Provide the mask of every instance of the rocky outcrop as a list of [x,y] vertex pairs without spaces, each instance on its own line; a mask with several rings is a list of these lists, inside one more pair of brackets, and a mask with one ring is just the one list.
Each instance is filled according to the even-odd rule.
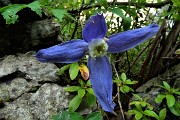
[[15,120],[38,120],[36,119],[43,120],[49,120],[52,115],[56,114],[63,109],[67,109],[69,101],[68,97],[68,93],[64,91],[62,87],[55,83],[60,80],[56,75],[58,68],[55,64],[49,63],[42,63],[36,60],[34,56],[34,52],[29,52],[25,54],[11,55],[7,56],[1,59],[0,64],[0,104],[1,102],[0,109],[0,119]]

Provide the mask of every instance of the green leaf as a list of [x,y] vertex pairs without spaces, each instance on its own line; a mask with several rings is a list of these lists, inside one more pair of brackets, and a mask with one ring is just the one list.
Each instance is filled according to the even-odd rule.
[[120,87],[120,91],[124,93],[128,93],[130,89],[128,86],[124,85]]
[[52,12],[55,17],[60,21],[62,21],[63,17],[68,14],[67,11],[68,10],[62,9],[52,9]]
[[54,115],[51,119],[52,120],[84,120],[84,119],[79,113],[75,112],[74,112],[60,111],[62,112],[58,115]]
[[137,81],[132,81],[129,79],[125,81],[124,84],[135,84],[139,82]]
[[126,74],[124,73],[121,74],[121,78],[124,82],[126,79]]
[[87,120],[102,120],[103,117],[102,116],[100,112],[94,112],[94,113],[87,115],[88,116],[84,119]]
[[138,94],[133,94],[133,96],[139,100],[143,100],[142,99]]
[[147,104],[147,108],[150,110],[153,110],[153,106],[151,104],[147,103],[145,104]]
[[85,84],[83,80],[79,79],[78,81],[82,88],[83,87],[84,87]]
[[59,115],[53,115],[51,119],[52,120],[61,120],[61,119]]
[[73,80],[77,77],[79,70],[79,66],[77,62],[73,63],[70,65],[70,67],[69,72],[71,80]]
[[85,90],[86,89],[78,89],[78,96],[82,98],[83,96],[84,98],[85,92],[86,94]]
[[87,93],[87,103],[89,107],[91,107],[95,105],[96,103],[96,97],[93,95],[89,93]]
[[3,9],[1,9],[2,13],[0,14],[2,14],[4,19],[6,20],[6,24],[14,24],[17,20],[19,16],[15,14],[17,14],[17,12],[18,12],[24,8],[27,7],[23,4],[14,4],[16,5],[11,5],[6,7]]
[[174,94],[180,95],[180,91],[176,91],[178,92],[174,92]]
[[159,116],[153,111],[149,110],[145,110],[143,113],[148,116],[153,117],[157,119],[159,119]]
[[69,109],[68,107],[69,112],[74,112],[79,106],[82,100],[82,98],[77,95],[70,101],[69,105]]
[[82,88],[79,86],[67,86],[69,87],[65,87],[64,90],[68,92],[74,92],[79,90],[80,89]]
[[167,82],[163,81],[163,84],[165,88],[169,91],[170,91],[170,86]]
[[89,79],[86,84],[86,86],[91,86],[91,83]]
[[175,99],[173,95],[171,94],[167,94],[166,97],[167,104],[169,108],[173,106],[175,103]]
[[144,115],[140,112],[137,112],[136,110],[135,118],[136,120],[140,120],[143,116]]
[[134,104],[139,111],[142,111],[142,108],[139,101],[135,101]]
[[93,95],[94,95],[94,92],[92,88],[88,88],[86,89],[88,92],[89,93]]
[[180,1],[178,0],[172,0],[173,4],[179,7],[180,7]]
[[180,107],[177,102],[174,104],[175,105],[169,108],[172,113],[177,116],[180,116]]
[[41,0],[40,3],[40,4],[45,5],[47,5],[49,0]]
[[71,120],[68,112],[66,111],[60,111],[62,112],[58,115],[53,116],[51,119],[54,120]]
[[120,16],[123,20],[123,26],[124,30],[128,30],[130,28],[131,24],[131,18],[130,17],[126,17],[124,14],[122,9],[120,8],[112,8],[107,10],[109,11],[116,14],[116,15]]
[[38,14],[41,18],[42,16],[42,10],[41,5],[39,1],[35,1],[31,3],[26,6],[28,7],[33,11],[37,13],[35,14]]
[[118,79],[113,80],[114,83],[121,83],[122,81]]
[[58,75],[62,75],[66,69],[67,70],[70,66],[70,64],[66,65],[65,65],[58,70]]
[[166,108],[162,109],[159,113],[159,120],[164,120],[166,117]]
[[166,96],[162,94],[159,94],[155,99],[156,104],[157,103],[161,103],[162,101]]
[[[83,116],[76,112],[70,112],[69,115],[70,115],[70,119],[73,120],[84,120]],[[65,119],[60,119],[63,120]]]
[[128,110],[127,114],[128,113],[130,115],[131,115],[135,114],[134,110]]
[[144,101],[141,101],[140,104],[144,107],[148,104]]

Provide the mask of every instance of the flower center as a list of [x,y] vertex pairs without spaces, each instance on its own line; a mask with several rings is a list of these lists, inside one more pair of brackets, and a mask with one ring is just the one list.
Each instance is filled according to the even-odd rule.
[[96,39],[95,39],[88,43],[90,44],[88,45],[90,56],[94,58],[97,57],[101,57],[105,55],[108,48],[108,46],[104,39],[100,38]]

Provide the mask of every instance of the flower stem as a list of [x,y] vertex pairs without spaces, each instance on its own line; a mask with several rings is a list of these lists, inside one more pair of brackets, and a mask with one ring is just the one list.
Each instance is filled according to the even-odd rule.
[[[122,105],[120,99],[120,93],[119,86],[117,86],[117,92],[118,102],[122,116],[123,120],[125,120],[124,113],[122,107]],[[113,61],[112,65],[118,79],[120,79],[117,71],[115,67],[115,65]]]

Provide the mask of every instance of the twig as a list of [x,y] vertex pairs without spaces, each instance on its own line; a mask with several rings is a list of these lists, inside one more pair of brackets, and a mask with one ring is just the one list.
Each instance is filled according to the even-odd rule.
[[[118,100],[118,102],[122,116],[123,120],[125,120],[123,109],[122,110],[122,105],[120,99],[120,95],[119,93],[118,95],[119,92],[120,93],[119,87],[118,85],[117,87],[117,92],[118,92],[117,94]],[[114,63],[113,61],[112,65],[118,79],[120,79],[117,71],[115,67]]]
[[84,3],[84,0],[83,0],[80,8],[78,12],[78,15],[76,23],[72,34],[71,39],[73,39],[77,30],[78,26],[78,22],[80,18],[80,14],[82,11]]

